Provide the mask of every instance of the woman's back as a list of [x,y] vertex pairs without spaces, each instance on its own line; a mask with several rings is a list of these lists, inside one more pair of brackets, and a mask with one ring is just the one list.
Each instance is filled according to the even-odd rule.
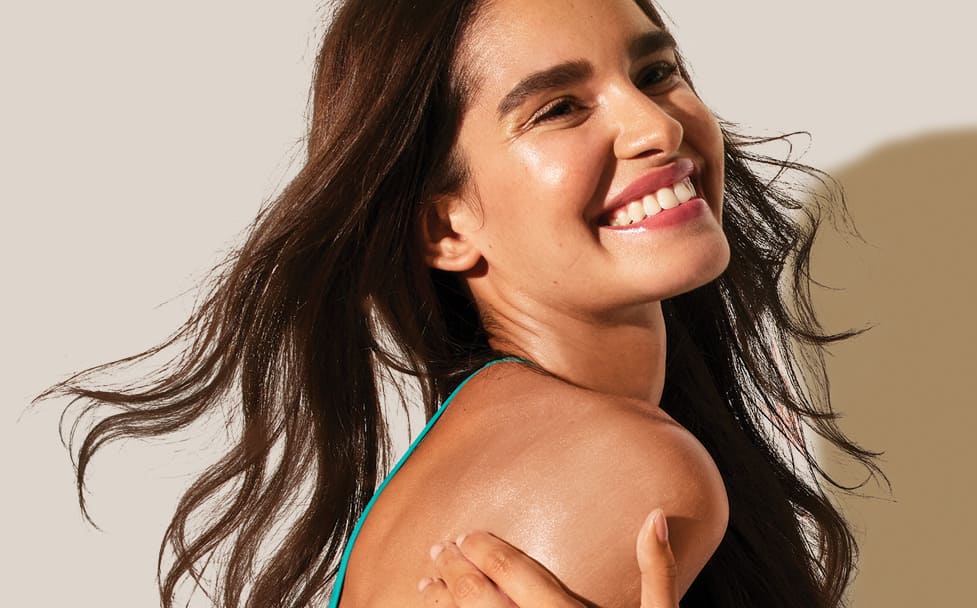
[[476,528],[488,530],[525,550],[558,576],[572,591],[601,606],[634,606],[638,600],[638,568],[634,558],[633,540],[651,504],[664,504],[669,517],[679,570],[679,585],[684,591],[720,541],[726,526],[727,508],[723,484],[709,456],[697,441],[654,405],[597,394],[544,375],[516,362],[487,368],[463,388],[376,501],[354,545],[344,583],[342,608],[421,605],[415,584],[430,571],[428,553],[432,544]]

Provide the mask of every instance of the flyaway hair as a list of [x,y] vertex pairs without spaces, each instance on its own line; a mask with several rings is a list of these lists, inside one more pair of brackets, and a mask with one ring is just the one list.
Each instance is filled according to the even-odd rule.
[[[160,591],[165,608],[176,606],[185,583],[198,584],[219,608],[316,606],[329,591],[343,546],[390,463],[390,442],[380,393],[390,369],[417,379],[428,418],[462,377],[494,357],[479,311],[455,275],[428,269],[421,256],[418,223],[425,202],[458,189],[466,179],[465,161],[454,150],[459,124],[475,81],[459,55],[481,3],[463,0],[349,0],[337,9],[317,57],[307,160],[297,176],[254,222],[244,243],[215,272],[210,290],[185,324],[165,343],[138,355],[81,372],[41,396],[68,396],[87,404],[80,418],[96,420],[78,436],[76,463],[79,498],[84,509],[84,482],[93,455],[110,441],[172,435],[225,408],[232,413],[237,434],[227,453],[193,483],[181,499],[160,550]],[[843,201],[804,199],[760,175],[768,166],[819,176],[805,166],[751,154],[752,142],[725,128],[726,184],[724,224],[733,259],[718,280],[664,303],[669,344],[663,405],[709,450],[727,484],[731,518],[725,538],[684,599],[683,606],[784,606],[822,608],[840,606],[855,563],[856,545],[850,529],[824,490],[835,482],[821,470],[798,428],[806,426],[876,474],[873,454],[852,443],[839,429],[826,392],[824,347],[850,334],[825,335],[810,304],[810,252],[823,204],[844,213]],[[159,362],[155,372],[130,385],[106,387],[100,381],[129,365]],[[665,25],[649,1],[637,2],[659,28]]]

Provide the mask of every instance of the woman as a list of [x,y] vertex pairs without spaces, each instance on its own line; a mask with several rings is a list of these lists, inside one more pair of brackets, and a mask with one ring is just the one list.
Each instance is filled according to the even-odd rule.
[[[743,142],[724,130],[695,94],[661,18],[649,3],[627,0],[439,2],[353,0],[339,8],[319,54],[307,166],[258,219],[247,242],[228,263],[209,297],[173,340],[135,359],[184,350],[147,383],[110,390],[90,388],[94,369],[55,388],[62,392],[122,408],[91,429],[79,448],[79,481],[93,452],[107,439],[168,433],[191,424],[237,391],[243,428],[239,443],[186,493],[163,542],[175,552],[160,592],[170,606],[181,579],[210,577],[210,558],[218,555],[220,606],[310,605],[334,582],[340,606],[423,605],[415,583],[435,573],[423,558],[431,544],[479,527],[507,540],[546,567],[578,599],[599,605],[637,605],[641,589],[633,542],[651,506],[666,513],[682,605],[839,605],[853,562],[855,545],[844,521],[820,490],[787,461],[815,463],[795,424],[800,419],[869,467],[872,455],[849,442],[833,424],[829,404],[799,381],[806,360],[819,372],[820,346],[841,336],[822,336],[806,299],[805,267],[812,235],[786,213],[799,205],[752,174]],[[385,368],[419,377],[428,416],[440,416],[352,534],[387,465],[386,431],[378,391]],[[791,253],[795,301],[783,301],[777,287]],[[217,515],[197,530],[195,515],[217,503]],[[462,382],[449,409],[438,408]],[[335,574],[344,546],[350,553]]]

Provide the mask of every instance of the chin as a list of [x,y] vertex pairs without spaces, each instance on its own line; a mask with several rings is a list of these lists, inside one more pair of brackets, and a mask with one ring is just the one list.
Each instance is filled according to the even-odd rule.
[[715,249],[709,257],[710,262],[705,272],[709,276],[707,280],[703,281],[699,286],[704,285],[718,278],[724,273],[728,266],[730,261],[730,249],[727,241],[724,236],[721,241],[715,244]]
[[725,237],[696,248],[695,255],[683,260],[664,291],[665,295],[661,299],[665,299],[687,293],[705,285],[719,278],[729,265],[730,257],[730,249]]

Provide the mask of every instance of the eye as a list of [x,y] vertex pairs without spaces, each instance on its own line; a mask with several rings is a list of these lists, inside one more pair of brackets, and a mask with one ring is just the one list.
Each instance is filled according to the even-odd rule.
[[583,108],[582,104],[571,98],[561,98],[552,101],[545,105],[533,115],[529,122],[530,125],[534,125],[571,116]]
[[662,61],[649,66],[639,74],[636,84],[639,88],[648,91],[652,94],[658,94],[666,91],[682,77],[677,64],[669,61]]

